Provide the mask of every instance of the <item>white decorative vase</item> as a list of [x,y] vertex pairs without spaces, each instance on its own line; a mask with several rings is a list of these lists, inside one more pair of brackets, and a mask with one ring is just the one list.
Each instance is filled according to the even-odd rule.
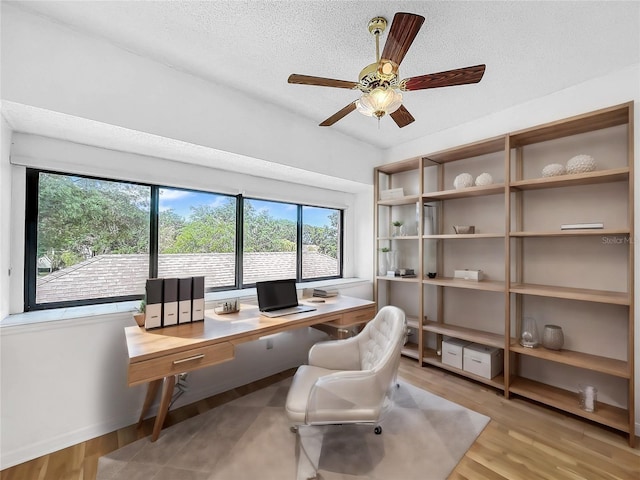
[[555,164],[550,164],[544,167],[542,171],[542,177],[548,177],[557,176],[566,174],[566,170],[564,166],[560,164],[554,163]]
[[390,251],[388,252],[387,253],[387,269],[390,270],[394,270],[394,271],[398,269],[398,252],[396,251]]
[[561,327],[557,325],[545,325],[543,332],[543,336],[542,343],[545,348],[552,350],[559,350],[562,348],[564,341],[564,336],[563,331]]
[[455,177],[454,182],[454,188],[457,189],[466,188],[470,187],[474,185],[474,180],[472,175],[468,173],[462,173]]
[[493,180],[492,176],[488,173],[484,172],[485,173],[482,173],[476,178],[475,183],[476,186],[487,186],[493,184]]
[[595,160],[592,156],[588,155],[578,155],[571,158],[567,163],[566,169],[568,173],[573,174],[590,172],[596,170],[596,164]]
[[378,260],[378,275],[382,276],[386,275],[387,271],[387,257],[388,259],[387,253],[389,252],[384,252],[380,251],[379,253]]

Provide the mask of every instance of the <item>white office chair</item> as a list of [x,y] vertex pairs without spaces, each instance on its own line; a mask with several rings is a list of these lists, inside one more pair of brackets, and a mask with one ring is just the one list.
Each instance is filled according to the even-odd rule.
[[[385,400],[395,384],[401,349],[404,343],[407,330],[404,311],[396,307],[386,306],[381,309],[373,320],[368,323],[359,334],[349,339],[321,342],[313,346],[309,353],[308,365],[299,367],[293,379],[286,402],[287,415],[294,425],[311,425],[357,423],[378,423]],[[377,434],[381,431],[378,425]]]
[[379,434],[383,431],[379,423],[386,404],[390,403],[391,394],[397,384],[396,378],[402,346],[405,340],[407,329],[405,315],[401,309],[393,306],[384,306],[378,313],[363,329],[359,334],[349,339],[320,342],[311,348],[307,365],[299,367],[293,378],[286,402],[286,412],[293,425],[292,430],[297,431],[299,426],[357,423],[373,424],[375,433]]

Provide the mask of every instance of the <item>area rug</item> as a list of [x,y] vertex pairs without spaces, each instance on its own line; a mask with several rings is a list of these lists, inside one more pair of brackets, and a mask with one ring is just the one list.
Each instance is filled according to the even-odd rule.
[[489,418],[400,380],[391,405],[381,423],[383,434],[376,435],[371,426],[355,425],[308,427],[296,435],[290,431],[284,408],[285,400],[291,382],[287,379],[163,430],[158,441],[151,443],[148,437],[136,441],[99,459],[97,480],[304,480],[317,466],[320,478],[327,480],[367,479],[372,480],[445,480],[488,422]]

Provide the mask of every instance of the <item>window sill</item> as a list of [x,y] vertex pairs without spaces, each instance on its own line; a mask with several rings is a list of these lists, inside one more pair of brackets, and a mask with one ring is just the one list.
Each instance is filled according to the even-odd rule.
[[[140,301],[126,301],[113,303],[53,309],[11,314],[0,321],[0,331],[13,327],[35,325],[42,326],[64,323],[81,319],[88,319],[92,321],[102,321],[115,316],[132,315],[136,312]],[[215,302],[232,298],[238,298],[245,303],[256,303],[256,291],[254,287],[249,289],[233,290],[207,293],[205,297],[207,309],[213,308]],[[318,287],[347,288],[370,283],[369,280],[357,278],[343,278],[298,284],[299,290]]]

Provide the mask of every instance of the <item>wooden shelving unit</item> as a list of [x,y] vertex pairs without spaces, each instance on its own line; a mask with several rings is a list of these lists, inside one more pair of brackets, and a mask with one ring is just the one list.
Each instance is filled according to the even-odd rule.
[[[634,347],[633,194],[634,184],[633,102],[631,102],[375,168],[375,236],[377,249],[383,246],[398,250],[416,264],[416,278],[375,276],[374,297],[379,304],[396,303],[411,314],[409,326],[415,334],[402,352],[423,366],[434,366],[503,390],[505,396],[518,395],[628,433],[630,446],[635,446]],[[601,319],[597,337],[620,347],[610,354],[589,351],[594,339],[573,335],[568,345],[560,351],[522,347],[518,342],[523,317],[540,309],[559,322],[584,303],[596,309],[609,308],[617,322],[626,322],[625,335],[621,337],[619,325],[613,334],[608,327],[609,317]],[[442,339],[448,336],[504,350],[503,373],[491,379],[442,363],[440,353]],[[595,374],[617,380],[606,383],[595,412],[581,410],[576,393],[530,374],[538,368],[553,369],[554,364],[576,369],[584,376]],[[582,149],[571,155],[587,153],[594,148],[603,160],[595,171],[541,177],[541,167],[565,156],[572,149]],[[592,262],[593,275],[562,275],[563,264],[553,265],[546,276],[534,268],[542,252],[558,248],[566,253],[568,270],[584,262]],[[493,262],[485,279],[477,282],[452,278],[453,269],[472,268],[455,264],[462,251],[464,260],[466,251]],[[606,205],[599,211],[606,224],[602,229],[560,230],[560,224],[596,220],[580,200],[585,198]],[[490,171],[496,183],[451,190],[456,173]],[[401,238],[387,234],[388,222],[398,216],[409,218],[416,208],[416,230]],[[612,249],[607,250],[606,239],[617,246],[614,261],[620,277],[612,284],[598,277],[600,268]],[[477,234],[455,234],[450,225],[466,225],[458,220],[473,218],[483,226]],[[381,189],[405,187],[405,197],[379,201]],[[611,405],[609,398],[622,398],[619,390],[608,396],[606,389],[620,386],[625,384],[626,405]],[[504,304],[500,314],[488,316],[484,308],[498,298]],[[552,218],[557,207],[559,220],[545,221],[545,207]],[[427,225],[427,207],[437,217],[434,223]],[[596,254],[582,258],[584,249],[594,249]],[[467,299],[480,307],[469,306],[463,317]],[[611,222],[610,211],[622,212]],[[436,278],[427,278],[427,272],[436,270]],[[614,272],[609,266],[605,276]]]

